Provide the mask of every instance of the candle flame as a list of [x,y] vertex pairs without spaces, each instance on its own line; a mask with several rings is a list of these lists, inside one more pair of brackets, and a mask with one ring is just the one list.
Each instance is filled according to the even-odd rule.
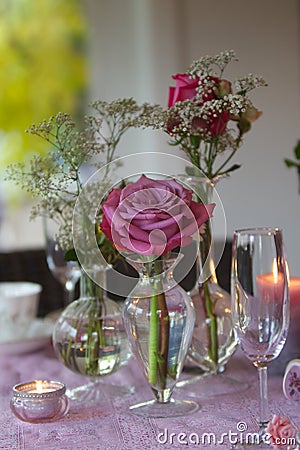
[[36,385],[36,389],[37,393],[42,393],[43,391],[43,384],[42,380],[37,380],[35,381]]

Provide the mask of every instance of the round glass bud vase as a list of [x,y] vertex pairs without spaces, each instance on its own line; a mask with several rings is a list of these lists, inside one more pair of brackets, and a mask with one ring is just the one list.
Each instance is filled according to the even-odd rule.
[[[216,274],[215,265],[214,242],[212,231],[213,218],[205,224],[202,230],[197,268],[198,268],[198,280],[190,293],[195,309],[196,317],[194,331],[189,352],[189,360],[203,371],[207,373],[220,373],[224,371],[227,363],[237,347],[237,342],[233,326],[233,322],[231,312],[231,295],[219,285]],[[214,202],[213,197],[216,180],[212,181],[205,177],[185,176],[180,178],[186,186],[193,189],[195,197],[198,201],[206,204]],[[216,209],[220,206],[217,202]]]
[[67,395],[72,399],[87,402],[103,401],[108,398],[123,396],[132,392],[132,388],[125,386],[103,383],[103,377],[112,374],[126,364],[131,354],[127,337],[122,320],[122,308],[118,303],[108,298],[104,288],[106,279],[106,268],[101,268],[97,272],[98,285],[92,281],[83,270],[80,281],[80,298],[71,303],[62,313],[55,325],[53,333],[53,342],[56,355],[67,368],[76,373],[89,377],[91,381],[87,384],[68,390]]
[[171,417],[188,414],[198,409],[197,403],[185,400],[175,400],[171,398],[174,387],[182,370],[192,337],[195,318],[193,305],[189,296],[175,281],[173,277],[173,270],[180,255],[173,255],[168,259],[161,259],[150,262],[132,264],[139,271],[139,281],[125,302],[123,310],[123,319],[132,350],[142,371],[154,394],[155,400],[147,401],[130,407],[131,411],[138,415],[146,417]]

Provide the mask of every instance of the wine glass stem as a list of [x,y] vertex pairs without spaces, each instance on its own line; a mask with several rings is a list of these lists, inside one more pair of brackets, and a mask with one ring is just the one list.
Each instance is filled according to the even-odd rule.
[[266,427],[269,420],[268,395],[267,376],[267,368],[268,367],[264,366],[258,368],[259,388],[259,392],[260,414],[259,423],[260,429],[261,431],[265,430]]
[[75,287],[73,283],[69,281],[67,281],[64,287],[64,307],[68,306],[74,299],[75,289]]

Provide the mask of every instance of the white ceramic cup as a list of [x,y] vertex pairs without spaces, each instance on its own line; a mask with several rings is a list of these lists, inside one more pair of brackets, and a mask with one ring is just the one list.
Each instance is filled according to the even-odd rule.
[[14,341],[26,338],[26,334],[32,322],[37,315],[39,298],[42,288],[42,286],[36,283],[26,282],[0,282],[0,342],[7,342]]

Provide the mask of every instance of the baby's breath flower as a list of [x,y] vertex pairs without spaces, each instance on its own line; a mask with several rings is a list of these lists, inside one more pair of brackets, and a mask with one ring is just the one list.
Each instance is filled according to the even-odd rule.
[[252,74],[248,74],[248,75],[238,79],[235,82],[235,87],[237,91],[240,91],[244,93],[248,92],[258,87],[268,86],[267,85],[266,81],[260,76]]
[[193,77],[200,76],[204,73],[211,74],[213,70],[213,66],[217,66],[222,74],[226,67],[232,60],[238,61],[235,53],[233,50],[221,52],[213,57],[208,55],[200,58],[200,59],[193,62],[188,69],[187,72],[189,74]]
[[[16,164],[8,167],[6,177],[38,199],[37,204],[32,208],[31,217],[33,219],[39,216],[46,216],[56,221],[59,226],[57,238],[62,249],[69,250],[73,248],[72,237],[72,228],[73,212],[76,201],[82,190],[81,172],[84,165],[88,164],[96,170],[104,165],[108,168],[104,175],[101,187],[90,184],[88,190],[89,195],[86,204],[87,213],[92,209],[92,204],[98,204],[102,195],[101,188],[105,189],[110,176],[109,167],[114,158],[116,148],[122,136],[129,128],[137,126],[139,116],[146,113],[148,105],[140,105],[133,98],[125,98],[108,102],[99,100],[90,104],[95,113],[85,118],[85,128],[79,132],[70,114],[61,113],[61,112],[37,124],[32,124],[26,133],[37,136],[49,142],[51,149],[46,156],[35,155],[28,164]],[[89,219],[95,221],[100,217]]]

